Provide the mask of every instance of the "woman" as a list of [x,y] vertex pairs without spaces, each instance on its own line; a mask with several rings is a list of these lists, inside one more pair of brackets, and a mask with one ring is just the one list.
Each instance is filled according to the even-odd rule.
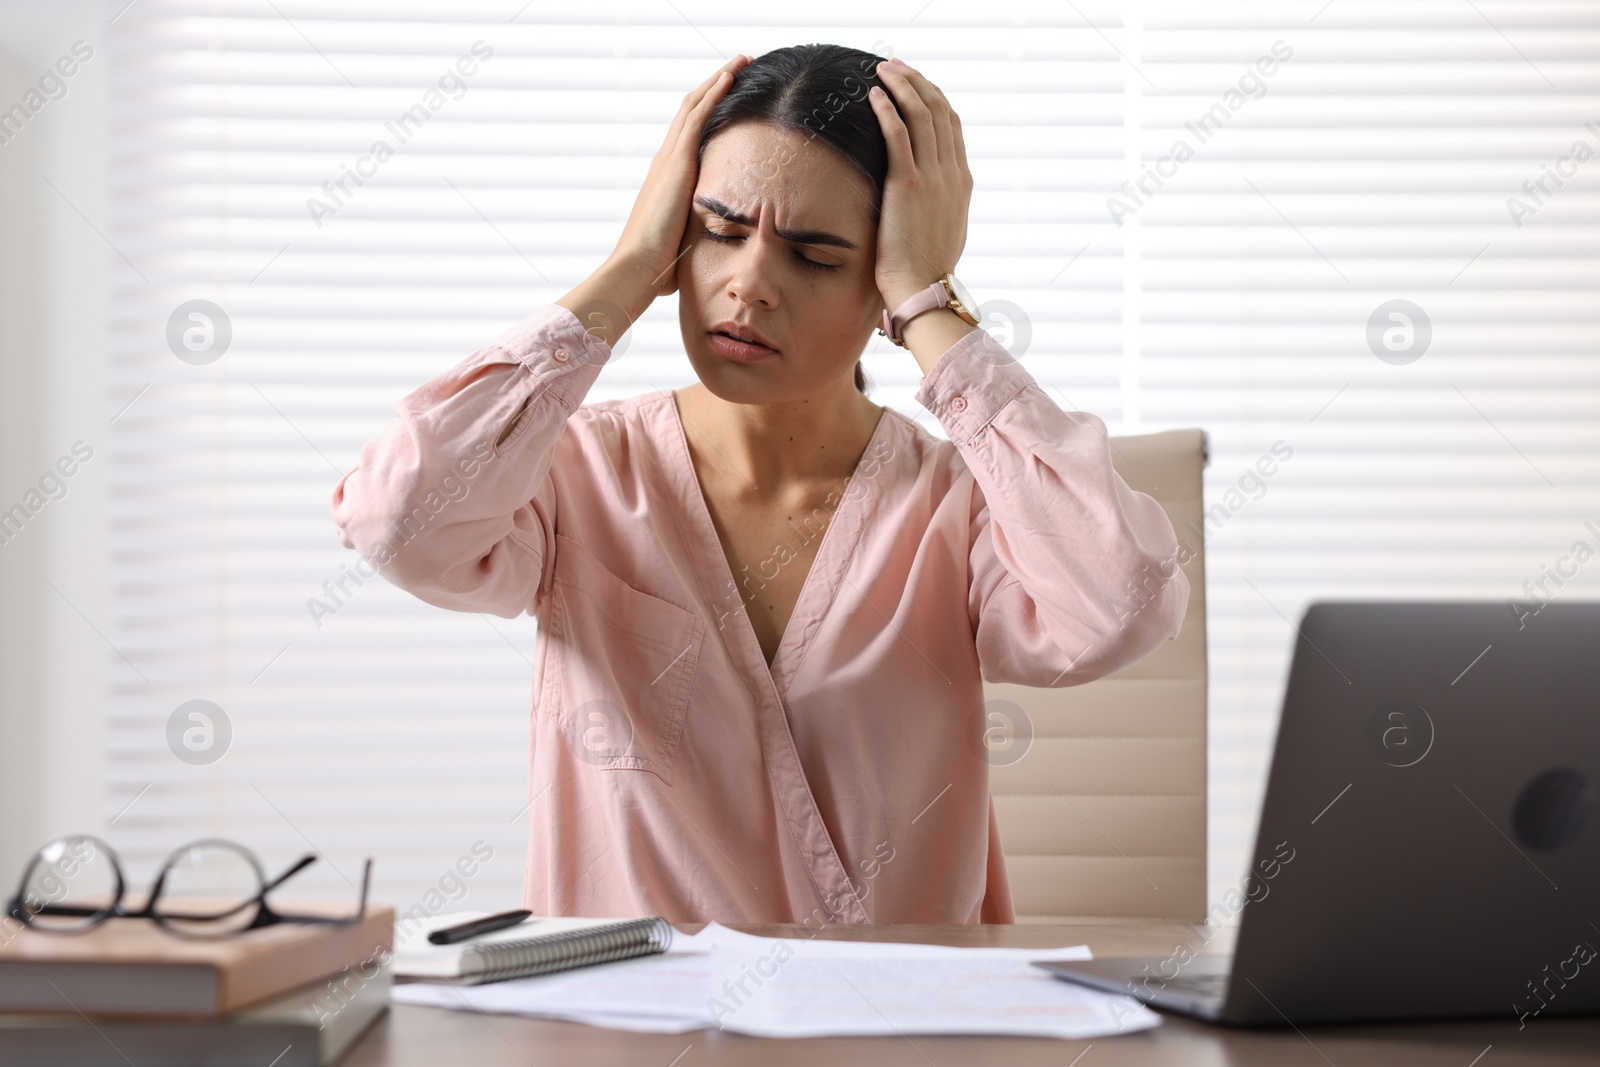
[[[852,49],[812,44],[734,60],[684,98],[612,255],[588,280],[401,401],[396,422],[368,444],[332,498],[340,535],[399,586],[442,608],[539,618],[533,710],[526,907],[541,915],[661,915],[674,922],[1014,922],[989,790],[983,679],[1056,687],[1087,682],[1135,661],[1178,632],[1189,594],[1170,520],[1113,472],[1103,420],[1061,410],[1007,352],[951,308],[910,302],[953,270],[963,248],[971,186],[959,120],[942,93],[915,69]],[[656,296],[675,292],[694,387],[583,405],[613,346]],[[888,311],[916,314],[889,322],[926,375],[915,397],[949,432],[948,442],[866,398],[857,357]]]

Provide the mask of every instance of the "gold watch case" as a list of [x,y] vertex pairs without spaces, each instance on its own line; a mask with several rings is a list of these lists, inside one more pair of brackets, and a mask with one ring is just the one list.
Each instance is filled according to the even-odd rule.
[[980,323],[976,315],[978,304],[967,289],[953,273],[948,273],[940,279],[944,286],[949,300],[949,307],[970,325],[976,326]]

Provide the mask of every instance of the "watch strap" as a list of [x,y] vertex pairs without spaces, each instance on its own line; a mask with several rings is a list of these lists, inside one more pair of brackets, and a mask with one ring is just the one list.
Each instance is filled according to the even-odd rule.
[[906,347],[903,337],[903,328],[909,320],[924,312],[949,305],[950,300],[948,291],[942,279],[933,283],[928,287],[915,293],[900,304],[891,315],[887,309],[883,312],[882,329],[891,342],[901,347]]

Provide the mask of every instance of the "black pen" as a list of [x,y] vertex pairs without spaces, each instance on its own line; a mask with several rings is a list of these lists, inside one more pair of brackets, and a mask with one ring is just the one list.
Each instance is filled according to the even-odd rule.
[[490,916],[430,932],[428,938],[430,943],[441,945],[451,944],[519,924],[533,914],[528,910],[515,910]]

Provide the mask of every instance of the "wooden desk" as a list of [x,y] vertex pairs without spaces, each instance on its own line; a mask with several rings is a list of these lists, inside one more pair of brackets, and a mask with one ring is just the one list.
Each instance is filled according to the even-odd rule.
[[[1007,1037],[934,1036],[767,1039],[710,1030],[668,1035],[612,1030],[573,1023],[397,1004],[341,1063],[341,1067],[568,1067],[702,1067],[707,1064],[796,1065],[899,1067],[963,1067],[988,1064],[1105,1067],[1138,1064],[1168,1064],[1192,1067],[1354,1067],[1391,1064],[1412,1067],[1493,1067],[1600,1062],[1600,1019],[1531,1018],[1520,1032],[1508,1008],[1505,1019],[1462,1022],[1327,1026],[1261,1031],[1225,1029],[1163,1012],[1163,1024],[1152,1030],[1085,1041]],[[1180,943],[1217,952],[1231,946],[1232,929],[1211,930],[1205,939],[1183,924],[1126,924],[832,926],[816,936],[858,940],[915,941],[967,946],[1040,947],[1086,943],[1097,956],[1164,955]],[[803,926],[739,925],[732,928],[761,936],[808,937]],[[678,928],[693,934],[702,924],[687,924]]]

